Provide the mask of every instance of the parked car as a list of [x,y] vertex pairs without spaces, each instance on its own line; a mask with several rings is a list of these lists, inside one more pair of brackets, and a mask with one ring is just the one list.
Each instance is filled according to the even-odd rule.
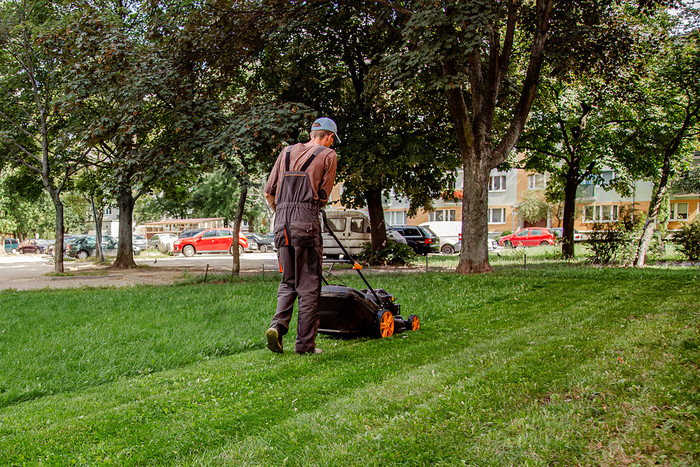
[[[328,223],[338,239],[350,255],[356,255],[360,253],[364,244],[371,241],[370,225],[369,220],[362,211],[350,210],[329,209],[325,211]],[[338,244],[327,230],[325,224],[321,223],[322,230],[323,252],[327,258],[338,258],[343,252]]]
[[[418,225],[422,227],[427,227],[439,237],[440,243],[440,252],[444,254],[448,254],[460,253],[462,246],[462,223],[459,221],[437,221],[433,222],[426,222]],[[499,248],[498,243],[495,239],[487,238],[487,246],[488,250],[494,250]]]
[[180,238],[185,238],[192,237],[206,230],[205,228],[192,228],[190,229],[186,229],[180,232],[177,237]]
[[405,238],[409,246],[413,249],[416,254],[425,255],[432,252],[436,252],[440,251],[440,241],[437,235],[428,228],[419,226],[398,225],[391,227]]
[[[190,257],[198,253],[226,253],[233,254],[233,230],[229,228],[210,228],[202,231],[191,237],[178,238],[173,244],[173,254],[181,253],[185,256]],[[248,247],[247,237],[239,232],[238,239],[239,251],[242,253],[244,249]]]
[[[65,253],[67,256],[74,257],[78,259],[85,259],[96,256],[96,235],[81,235],[70,239],[65,248]],[[102,237],[101,247],[104,256],[116,256],[118,251],[118,240],[110,236],[106,235]],[[133,245],[133,253],[136,255],[140,254],[141,249]]]
[[11,238],[5,238],[4,240],[4,244],[5,252],[14,254],[17,253],[18,245],[19,247],[19,242],[17,239]]
[[520,246],[553,245],[556,243],[556,236],[546,228],[542,227],[529,227],[520,230],[512,234],[504,236],[499,239],[499,245],[509,248]]
[[432,231],[440,238],[440,251],[444,254],[452,254],[461,251],[462,223],[458,221],[437,221],[435,222],[425,222],[419,225],[428,228]]
[[171,233],[159,233],[153,235],[148,241],[148,247],[157,249],[163,253],[168,253],[172,251],[173,242],[179,237],[175,234]]
[[[556,237],[558,242],[563,238],[563,228],[548,228],[549,231],[553,233]],[[574,230],[574,242],[579,242],[583,240],[583,235],[580,233],[575,229]]]
[[255,233],[248,233],[247,237],[249,245],[249,248],[258,250],[263,253],[274,250],[274,239],[272,238],[263,236],[263,234]]
[[390,226],[386,226],[386,231],[387,239],[390,240],[394,241],[398,243],[407,244],[407,241],[403,236]]
[[41,239],[28,239],[19,244],[17,249],[19,253],[23,254],[36,253],[42,254],[47,253],[53,242],[49,240]]
[[137,246],[140,250],[144,250],[148,248],[148,241],[145,236],[139,235],[133,235],[132,240],[132,245]]

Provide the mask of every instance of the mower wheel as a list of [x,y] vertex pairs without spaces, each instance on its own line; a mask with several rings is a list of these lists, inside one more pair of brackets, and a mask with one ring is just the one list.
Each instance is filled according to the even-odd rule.
[[377,315],[377,326],[378,336],[383,338],[392,336],[394,332],[394,325],[395,327],[394,317],[391,311],[385,310],[380,310]]
[[409,330],[416,331],[420,329],[420,321],[417,315],[410,315],[407,320],[407,329]]

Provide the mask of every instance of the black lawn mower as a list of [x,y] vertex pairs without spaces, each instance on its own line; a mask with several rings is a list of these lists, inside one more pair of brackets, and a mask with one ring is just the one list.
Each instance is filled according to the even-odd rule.
[[323,221],[327,230],[337,243],[343,252],[345,259],[329,260],[324,260],[324,264],[330,264],[329,273],[335,263],[344,263],[352,265],[367,286],[366,290],[359,290],[343,285],[331,285],[326,278],[322,277],[324,284],[321,289],[319,304],[320,323],[318,333],[355,337],[364,336],[389,337],[396,333],[408,330],[418,330],[420,326],[419,316],[411,315],[406,320],[400,316],[400,305],[396,303],[394,297],[383,289],[373,289],[362,273],[362,266],[356,262],[341,243],[327,221],[325,210],[321,210]]

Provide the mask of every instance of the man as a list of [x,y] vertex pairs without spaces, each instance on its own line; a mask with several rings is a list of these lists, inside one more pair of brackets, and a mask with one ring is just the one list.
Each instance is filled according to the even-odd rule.
[[330,147],[336,139],[340,143],[335,122],[329,118],[319,118],[312,124],[309,142],[289,146],[281,152],[271,172],[265,188],[266,199],[275,214],[274,229],[275,243],[282,272],[282,278],[278,291],[277,309],[266,335],[268,348],[275,353],[283,353],[283,337],[288,331],[295,301],[298,296],[298,320],[295,350],[297,354],[322,353],[315,344],[319,321],[318,304],[321,286],[322,258],[322,245],[319,209],[326,205],[334,183],[337,164],[337,154]]

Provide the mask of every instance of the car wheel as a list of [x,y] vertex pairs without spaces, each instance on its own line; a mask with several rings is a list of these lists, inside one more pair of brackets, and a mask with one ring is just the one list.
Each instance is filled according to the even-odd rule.
[[417,315],[410,315],[407,320],[407,329],[409,330],[416,331],[420,329],[420,321]]
[[513,248],[513,243],[511,241],[507,240],[504,243],[504,247],[507,248]]
[[268,246],[264,244],[260,245],[259,246],[259,251],[263,253],[266,253],[268,250]]
[[446,244],[442,246],[441,249],[442,254],[449,255],[451,255],[455,253],[455,250],[453,246],[449,244]]
[[183,255],[187,257],[191,257],[195,255],[196,252],[194,247],[191,245],[185,245],[182,249],[182,251]]
[[76,257],[81,260],[84,260],[88,258],[89,257],[89,253],[85,250],[81,250],[77,253]]
[[21,254],[25,254],[25,250],[23,249],[19,249],[19,253]]
[[239,247],[239,257],[244,253],[244,249],[240,244]]
[[394,332],[394,319],[393,315],[390,311],[386,310],[382,310],[378,312],[377,319],[377,326],[378,336],[383,338],[392,336]]
[[549,242],[545,241],[543,241],[539,244],[542,246],[549,245]]

